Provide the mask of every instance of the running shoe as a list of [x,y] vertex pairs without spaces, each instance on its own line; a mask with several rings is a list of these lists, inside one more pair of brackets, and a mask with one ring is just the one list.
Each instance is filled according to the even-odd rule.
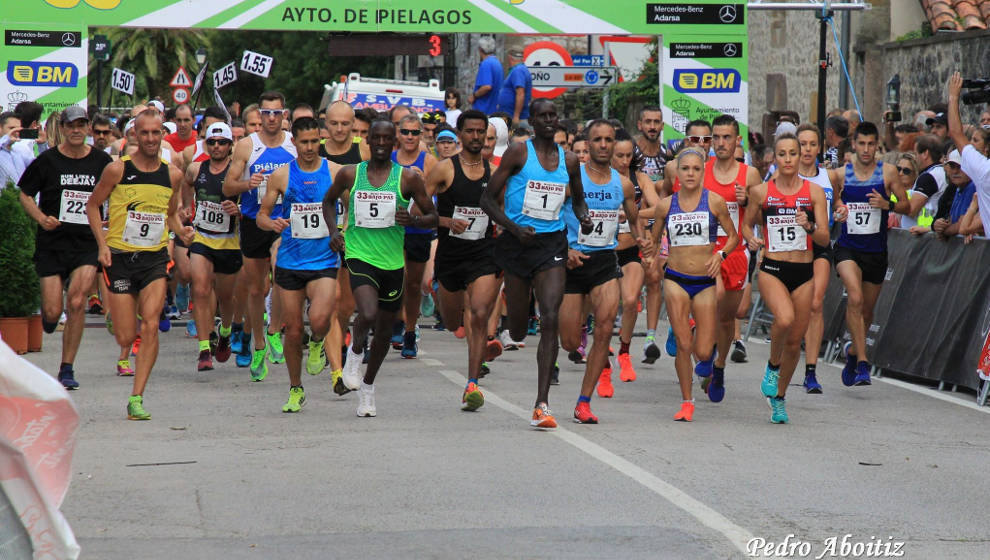
[[304,390],[302,386],[298,387],[290,387],[288,400],[284,406],[283,404],[282,411],[285,413],[292,413],[299,412],[306,402]]
[[308,357],[306,363],[306,371],[311,375],[319,375],[327,365],[327,359],[324,352],[325,339],[318,342],[310,341],[308,344]]
[[586,363],[585,356],[585,349],[583,346],[579,346],[578,349],[570,351],[567,358],[576,364],[582,364]]
[[230,339],[230,346],[232,354],[239,354],[241,350],[242,345],[241,345],[243,333],[243,327],[234,326],[232,329]]
[[553,385],[559,385],[559,374],[560,370],[559,366],[559,362],[555,362],[553,369],[551,373],[551,377],[550,384]]
[[508,329],[504,329],[500,334],[499,339],[502,345],[504,351],[514,351],[518,349],[518,345],[512,339]]
[[151,420],[151,415],[143,408],[143,397],[139,395],[131,395],[129,399],[127,407],[127,418],[130,420]]
[[264,380],[268,373],[268,366],[265,359],[266,355],[266,350],[264,348],[254,351],[250,365],[251,381],[258,382]]
[[141,343],[141,339],[140,335],[137,335],[132,345],[131,350],[131,356],[137,356],[140,348]]
[[117,376],[133,376],[134,372],[130,364],[130,360],[119,360],[116,364],[115,372]]
[[713,352],[707,360],[699,361],[696,363],[694,371],[699,377],[706,378],[711,376],[713,368],[713,364],[715,359],[715,352]]
[[693,419],[693,415],[695,408],[694,402],[682,402],[681,408],[674,416],[674,420],[677,421],[691,422]]
[[842,352],[846,357],[846,363],[842,371],[841,376],[843,384],[848,387],[855,384],[857,362],[855,354],[851,354],[852,348],[852,341],[847,341],[843,346]]
[[769,363],[766,368],[764,377],[761,383],[761,388],[762,394],[766,397],[775,397],[778,393],[778,389],[779,369],[771,369]]
[[461,409],[465,411],[474,411],[484,405],[484,397],[476,383],[469,382],[466,387],[462,396],[462,405]]
[[610,367],[607,367],[601,371],[597,386],[597,393],[599,397],[606,398],[611,398],[614,394],[614,388],[611,379],[611,375],[612,371]]
[[534,408],[530,426],[541,429],[553,429],[557,428],[557,423],[547,404],[542,403]]
[[79,384],[74,378],[74,374],[73,369],[68,369],[60,370],[58,375],[58,379],[64,388],[68,390],[74,390],[78,388]]
[[527,334],[532,336],[539,334],[540,328],[540,321],[538,317],[531,317],[529,320]]
[[331,386],[334,393],[340,396],[347,394],[352,391],[343,382],[342,373],[339,369],[331,372]]
[[432,294],[424,294],[421,299],[420,312],[421,316],[426,317],[433,316],[436,309],[434,300]]
[[186,336],[192,338],[198,338],[198,331],[194,320],[189,320],[186,324]]
[[401,352],[402,359],[415,359],[417,356],[418,346],[416,340],[416,332],[406,332],[403,337],[403,344]]
[[280,332],[274,333],[266,333],[266,337],[267,345],[266,344],[268,359],[273,364],[279,364],[284,362],[283,346]]
[[87,313],[95,315],[99,314],[103,314],[103,309],[101,301],[97,294],[93,294],[89,296],[87,304]]
[[789,420],[785,407],[785,397],[775,397],[769,399],[770,404],[772,411],[770,422],[777,424],[786,424]]
[[654,336],[648,336],[644,344],[644,357],[641,363],[652,364],[661,356],[660,348],[656,345]]
[[402,350],[404,340],[405,326],[404,322],[399,322],[395,323],[393,327],[393,333],[391,339],[391,345],[394,350]]
[[210,349],[211,353],[215,354],[219,344],[219,335],[215,330],[211,330],[209,337]]
[[180,284],[176,287],[175,296],[175,304],[171,308],[176,311],[177,314],[181,315],[181,313],[187,311],[190,307],[190,292],[188,284]]
[[252,346],[251,341],[251,334],[248,332],[242,332],[240,339],[240,343],[241,347],[239,352],[236,354],[235,361],[237,367],[247,367],[251,364],[252,358],[252,354],[251,350]]
[[854,378],[854,385],[859,386],[864,386],[871,385],[871,374],[870,376],[871,369],[869,364],[863,360],[857,363],[856,374]]
[[377,413],[376,411],[374,385],[367,390],[363,384],[359,389],[359,402],[356,413],[358,417],[375,417]]
[[[362,361],[362,355],[354,353],[352,348],[348,346],[347,355],[347,360],[342,372],[342,378],[344,386],[349,390],[358,390],[361,385],[361,377],[359,372]],[[362,354],[368,354],[367,350]]]
[[665,349],[667,354],[672,357],[676,357],[677,351],[677,345],[676,338],[674,335],[672,327],[668,327],[668,333],[667,338],[665,342]]
[[720,368],[714,367],[711,377],[705,380],[710,381],[704,389],[706,392],[711,402],[721,402],[724,398],[725,394],[724,379],[724,368]]
[[486,376],[487,375],[491,372],[490,368],[486,362],[482,362],[479,372],[479,379]]
[[232,354],[232,350],[230,342],[231,341],[230,336],[219,336],[218,339],[215,351],[215,356],[218,362],[223,363],[227,361]]
[[586,402],[578,402],[574,411],[574,422],[582,424],[598,424],[598,418],[592,414],[590,407],[590,403]]
[[[160,317],[158,327],[160,332],[168,332],[171,328],[171,321],[163,312]],[[137,327],[140,328],[140,326]]]
[[181,314],[178,309],[176,305],[167,305],[167,311],[163,310],[167,319],[172,320],[177,320],[181,318]]
[[503,348],[501,343],[498,339],[494,339],[487,340],[486,349],[485,361],[491,361],[495,359],[501,355]]
[[623,382],[630,382],[635,381],[637,376],[631,361],[631,357],[628,353],[624,353],[618,355],[618,361],[620,368],[620,380]]
[[209,350],[203,350],[199,352],[197,371],[208,371],[214,369],[212,356]]
[[462,339],[466,337],[466,330],[464,326],[463,325],[454,330],[453,332],[454,336],[459,339]]
[[822,394],[823,388],[817,380],[815,372],[807,372],[805,378],[803,384],[802,384],[808,394]]
[[730,354],[730,360],[735,363],[743,363],[747,362],[747,348],[742,340],[737,340],[733,342],[732,350]]

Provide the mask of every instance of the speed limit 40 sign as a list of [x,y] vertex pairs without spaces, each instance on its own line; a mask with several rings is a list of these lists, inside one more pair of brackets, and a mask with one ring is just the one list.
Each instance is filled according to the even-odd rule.
[[172,96],[173,101],[177,104],[184,104],[188,102],[190,97],[188,89],[180,87],[173,89]]

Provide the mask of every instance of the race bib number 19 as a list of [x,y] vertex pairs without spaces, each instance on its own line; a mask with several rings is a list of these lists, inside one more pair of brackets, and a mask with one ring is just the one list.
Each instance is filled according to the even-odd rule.
[[64,223],[83,224],[88,224],[88,220],[85,208],[91,193],[86,191],[62,190],[59,218],[59,221]]
[[566,184],[542,181],[528,180],[526,187],[522,208],[522,214],[538,219],[550,221],[557,220],[566,196]]
[[316,203],[294,203],[291,205],[290,224],[293,238],[302,239],[319,239],[329,237],[329,231],[324,220],[322,212],[322,202]]

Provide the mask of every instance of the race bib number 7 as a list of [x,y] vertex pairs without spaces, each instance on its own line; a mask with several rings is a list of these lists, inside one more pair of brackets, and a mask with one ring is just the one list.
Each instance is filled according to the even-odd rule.
[[85,208],[91,193],[85,191],[63,190],[61,195],[60,212],[58,218],[60,222],[78,224],[88,224],[88,220]]
[[481,208],[473,207],[455,206],[451,219],[456,220],[460,220],[468,222],[468,226],[462,233],[450,233],[451,237],[467,240],[479,240],[483,238],[488,228],[489,221],[489,217]]
[[560,210],[565,200],[566,194],[566,184],[562,183],[529,180],[526,186],[522,209],[522,214],[541,220],[553,221],[558,219]]

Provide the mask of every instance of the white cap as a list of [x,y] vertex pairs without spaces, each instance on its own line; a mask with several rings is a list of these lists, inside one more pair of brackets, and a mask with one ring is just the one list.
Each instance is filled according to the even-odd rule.
[[164,122],[162,126],[168,130],[170,134],[174,134],[177,130],[177,126],[175,123],[168,121],[170,122]]
[[217,122],[210,125],[207,129],[204,139],[209,140],[207,139],[218,137],[233,141],[233,137],[231,129],[226,123],[221,122]]
[[797,130],[797,126],[795,124],[788,121],[784,121],[779,123],[775,131],[774,136],[778,137],[785,133],[796,134]]
[[127,121],[127,122],[124,128],[124,134],[126,135],[130,130],[134,128],[135,124],[135,120],[136,119],[132,118]]
[[165,111],[164,104],[157,100],[151,100],[148,104],[149,107],[154,107],[160,113],[164,115]]
[[489,117],[489,123],[496,129],[496,143],[493,154],[497,157],[501,157],[508,148],[508,143],[509,133],[508,128],[504,120],[500,117]]
[[946,161],[948,163],[954,163],[961,166],[962,161],[960,152],[956,148],[948,154]]

